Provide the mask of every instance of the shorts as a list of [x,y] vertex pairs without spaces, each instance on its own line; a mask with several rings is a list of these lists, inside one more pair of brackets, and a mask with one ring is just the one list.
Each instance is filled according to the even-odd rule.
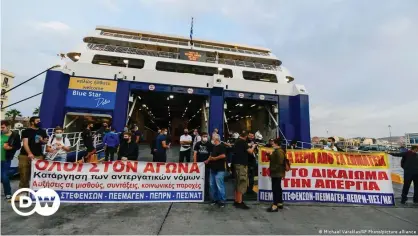
[[242,193],[242,194],[246,192],[248,187],[248,168],[246,165],[236,164],[234,165],[235,173],[235,190],[238,192]]

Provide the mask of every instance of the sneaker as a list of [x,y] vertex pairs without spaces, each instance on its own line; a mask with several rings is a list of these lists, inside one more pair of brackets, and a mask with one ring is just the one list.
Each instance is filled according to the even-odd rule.
[[278,207],[275,209],[271,208],[273,207],[268,207],[270,208],[267,208],[267,212],[278,212],[279,207]]
[[283,209],[284,208],[283,204],[278,203],[280,204],[276,205],[278,206],[278,209]]
[[234,200],[233,206],[236,207],[240,204],[239,203],[235,201]]
[[212,205],[213,206],[218,204],[218,201],[212,201],[210,205]]
[[402,205],[406,205],[406,201],[402,201],[400,202]]
[[250,209],[250,207],[249,207],[243,202],[240,203],[235,207],[246,210]]
[[218,205],[220,208],[225,208],[225,203],[220,202]]
[[12,198],[12,196],[10,195],[6,195],[5,199],[6,197],[6,200],[11,200]]

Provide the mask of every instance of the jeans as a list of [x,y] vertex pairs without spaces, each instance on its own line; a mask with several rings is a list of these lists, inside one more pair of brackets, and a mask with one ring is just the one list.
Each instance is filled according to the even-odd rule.
[[118,148],[114,147],[106,147],[105,154],[105,161],[110,161],[108,160],[113,161],[114,159],[114,154],[116,153],[116,149]]
[[281,183],[282,178],[280,177],[272,177],[271,180],[272,184],[273,202],[274,205],[282,204],[283,202],[283,192],[282,188]]
[[189,149],[185,151],[180,151],[180,155],[179,160],[180,163],[183,163],[186,158],[186,162],[190,162],[191,153],[191,149]]
[[66,154],[62,155],[57,155],[53,160],[53,161],[58,162],[66,162],[67,156]]
[[5,161],[1,161],[1,183],[2,181],[5,196],[10,195],[11,195],[11,187],[9,177],[9,171],[11,163],[11,160],[3,160]]
[[222,202],[222,203],[226,201],[226,197],[224,181],[225,172],[223,171],[219,171],[210,169],[210,195],[212,200],[215,201]]
[[413,182],[414,186],[414,192],[413,201],[414,203],[418,203],[418,174],[404,172],[404,183],[402,191],[401,201],[404,202],[408,201],[407,200],[407,195],[408,195],[411,183]]

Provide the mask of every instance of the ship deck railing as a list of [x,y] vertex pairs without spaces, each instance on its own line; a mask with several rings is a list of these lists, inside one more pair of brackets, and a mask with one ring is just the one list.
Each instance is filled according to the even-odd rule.
[[[185,46],[189,46],[188,42],[172,40],[162,39],[150,37],[146,37],[130,35],[124,34],[107,32],[101,31],[100,35],[122,38],[127,39],[131,39],[144,41],[153,42],[163,43],[177,45]],[[256,55],[266,56],[270,56],[269,53],[260,52],[249,50],[233,48],[217,46],[210,45],[198,43],[194,43],[192,47],[197,47],[201,48],[218,50],[232,52],[244,53]]]
[[[132,54],[143,55],[147,56],[168,58],[175,59],[180,59],[180,54],[172,52],[166,52],[150,50],[143,49],[131,47],[110,45],[93,43],[89,43],[88,48],[92,50],[112,52]],[[246,61],[227,59],[219,58],[218,60],[213,57],[207,57],[206,62],[209,63],[230,65],[234,66],[252,68],[277,71],[277,67],[273,65],[261,63]]]

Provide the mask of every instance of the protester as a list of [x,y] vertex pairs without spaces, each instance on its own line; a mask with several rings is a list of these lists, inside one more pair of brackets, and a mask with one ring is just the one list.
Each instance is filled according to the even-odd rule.
[[408,195],[411,183],[413,182],[414,188],[413,202],[417,204],[418,204],[418,145],[414,145],[409,151],[397,153],[389,153],[394,156],[402,157],[401,162],[401,166],[404,170],[404,183],[402,191],[401,200],[401,204],[406,204],[407,200],[407,195]]
[[131,136],[132,134],[128,132],[125,132],[123,136],[124,142],[122,142],[119,149],[118,160],[120,160],[127,161],[125,160],[137,161],[138,159],[138,144],[133,141]]
[[212,201],[212,205],[217,205],[222,208],[226,207],[225,206],[226,196],[224,182],[225,170],[226,150],[225,146],[221,143],[219,135],[214,135],[213,138],[214,145],[210,157],[204,163],[209,164],[210,172],[210,193]]
[[166,162],[167,158],[166,151],[169,147],[167,139],[167,133],[168,133],[166,128],[162,128],[164,129],[161,129],[161,133],[157,136],[156,143],[156,158],[155,162]]
[[235,172],[235,190],[234,192],[235,196],[234,207],[242,209],[250,209],[243,201],[243,194],[247,191],[248,181],[248,168],[249,160],[248,155],[253,154],[256,146],[254,143],[251,147],[248,146],[247,139],[247,132],[243,131],[239,136],[237,140],[234,145],[234,155],[232,161]]
[[186,162],[190,162],[192,138],[188,133],[188,129],[184,129],[184,133],[180,138],[180,145],[181,145],[180,149],[179,162],[182,163],[186,158]]
[[287,148],[290,149],[299,149],[301,148],[297,147],[297,140],[292,140],[289,147]]
[[255,154],[257,146],[253,146],[256,144],[255,141],[255,137],[254,133],[250,131],[249,133],[248,131],[248,137],[247,139],[248,147],[252,148],[253,147],[254,147],[254,150],[252,153],[248,152],[247,156],[248,158],[248,188],[246,192],[247,195],[257,195],[257,193],[253,190],[255,181],[254,182],[255,175],[257,170],[256,169],[257,164]]
[[132,133],[131,138],[132,136],[132,141],[138,144],[139,145],[141,141],[142,135],[142,134],[139,130],[138,126],[136,125],[137,124],[133,125],[132,129]]
[[282,178],[286,177],[285,176],[285,152],[281,148],[279,139],[275,139],[273,145],[274,152],[273,150],[269,155],[267,155],[270,161],[269,167],[270,169],[270,174],[272,186],[273,202],[272,206],[267,209],[268,212],[276,212],[280,209],[283,209],[283,198],[282,196],[283,192],[281,184]]
[[335,138],[331,137],[329,137],[327,141],[327,143],[325,147],[324,146],[324,150],[327,150],[338,151],[337,147],[335,145]]
[[192,150],[195,150],[195,146],[197,142],[201,141],[201,135],[200,137],[199,133],[197,129],[194,129],[192,137]]
[[48,142],[48,136],[45,130],[40,127],[42,127],[40,118],[36,116],[30,118],[29,122],[30,124],[30,128],[25,129],[22,133],[23,146],[20,151],[19,160],[19,171],[20,179],[19,188],[29,188],[29,183],[31,175],[31,161],[35,159],[44,160],[42,145],[49,143]]
[[155,135],[150,143],[151,155],[152,153],[153,158],[153,162],[156,162],[156,155],[157,151],[156,147],[156,143],[158,135],[160,135],[161,131],[160,128],[157,132],[156,137]]
[[125,132],[129,132],[129,128],[126,126],[124,127],[122,132],[120,132],[119,137],[120,143],[123,142],[124,139],[123,138]]
[[113,161],[114,159],[114,155],[117,151],[117,149],[120,144],[120,142],[118,134],[116,132],[115,128],[112,128],[110,132],[104,135],[103,142],[105,146],[105,160],[108,161]]
[[[201,141],[197,142],[194,148],[194,153],[193,160],[195,163],[198,162],[204,162],[208,159],[210,154],[212,150],[212,145],[208,140],[208,134],[204,132],[203,132],[201,137]],[[210,170],[208,165],[205,165],[205,183],[204,187],[205,187],[204,192],[204,196],[205,202],[208,198],[209,196],[209,188],[210,180],[209,182],[210,176]]]
[[272,148],[274,144],[274,139],[269,139],[268,143],[265,145],[265,147],[270,148]]
[[107,122],[103,122],[102,125],[97,132],[97,135],[101,135],[99,136],[103,138],[106,133],[110,132],[108,125],[108,123]]
[[217,129],[219,128],[215,128],[212,134],[211,139],[211,143],[214,144],[214,138],[217,134],[218,135],[219,130]]
[[46,152],[47,150],[47,159],[53,161],[62,162],[66,162],[67,158],[67,154],[70,150],[71,145],[69,140],[68,138],[63,136],[64,130],[59,126],[58,126],[54,129],[54,133],[49,141],[47,145]]
[[93,128],[94,124],[92,123],[88,123],[86,127],[86,128],[81,135],[83,140],[84,145],[86,148],[87,153],[85,157],[84,158],[84,162],[88,162],[88,161],[92,155],[96,153],[96,150],[93,143],[93,137],[94,139],[91,129]]
[[4,194],[6,199],[9,200],[12,198],[11,193],[11,187],[9,177],[9,173],[11,162],[16,152],[21,147],[21,143],[19,133],[11,131],[10,123],[7,121],[1,121],[1,181],[3,185]]
[[226,143],[223,144],[225,144],[227,153],[226,152],[227,158],[227,174],[229,174],[228,178],[225,180],[227,181],[229,177],[229,179],[233,179],[235,175],[233,168],[234,168],[232,164],[233,152],[233,147],[239,135],[237,133],[237,137],[234,137],[234,135],[232,131],[230,132]]

